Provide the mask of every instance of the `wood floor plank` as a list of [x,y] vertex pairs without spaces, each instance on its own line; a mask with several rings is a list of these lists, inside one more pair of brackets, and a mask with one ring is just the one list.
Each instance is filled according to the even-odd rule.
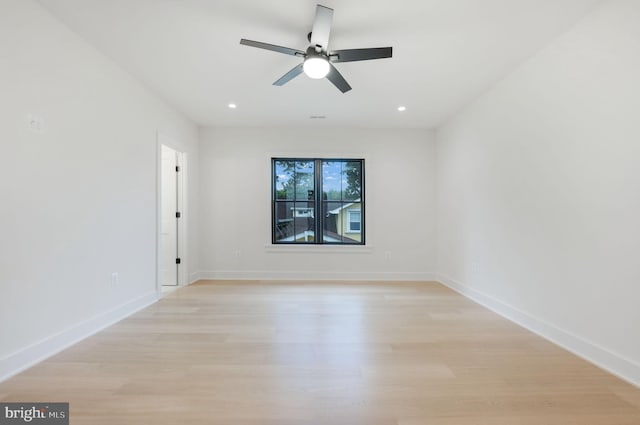
[[0,384],[0,401],[70,401],[72,424],[128,424],[341,425],[640,425],[640,390],[506,320],[435,282],[326,282],[204,281],[175,291],[157,303]]

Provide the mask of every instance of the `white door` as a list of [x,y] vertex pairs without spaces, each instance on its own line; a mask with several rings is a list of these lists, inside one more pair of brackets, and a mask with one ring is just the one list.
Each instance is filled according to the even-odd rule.
[[161,247],[162,251],[161,256],[161,285],[178,285],[178,265],[176,259],[179,259],[178,246],[178,220],[177,216],[178,208],[178,174],[177,170],[178,160],[178,153],[174,150],[164,145],[161,145],[161,203]]

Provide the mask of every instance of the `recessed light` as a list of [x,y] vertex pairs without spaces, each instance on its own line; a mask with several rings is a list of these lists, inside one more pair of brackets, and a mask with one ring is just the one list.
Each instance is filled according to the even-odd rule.
[[228,106],[230,109],[236,109],[237,107],[238,106],[234,103],[229,103]]
[[400,112],[402,112],[406,111],[406,107],[404,106],[400,106],[396,109]]

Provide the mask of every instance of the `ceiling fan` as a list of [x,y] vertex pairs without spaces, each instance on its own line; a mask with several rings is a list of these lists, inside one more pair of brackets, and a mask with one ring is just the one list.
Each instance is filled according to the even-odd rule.
[[328,44],[333,16],[333,9],[317,4],[312,30],[308,35],[310,46],[304,51],[241,38],[240,44],[264,49],[276,52],[303,58],[303,62],[292,69],[272,84],[282,86],[303,72],[311,78],[320,79],[325,77],[343,93],[348,92],[352,88],[334,66],[333,63],[358,61],[386,58],[392,57],[392,47],[338,50],[328,51]]

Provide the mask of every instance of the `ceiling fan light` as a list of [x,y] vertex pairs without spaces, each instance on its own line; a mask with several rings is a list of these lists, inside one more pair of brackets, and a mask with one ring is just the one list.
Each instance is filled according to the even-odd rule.
[[329,62],[325,59],[321,57],[308,57],[304,62],[303,69],[306,75],[313,79],[320,79],[326,77],[329,72],[330,68]]

